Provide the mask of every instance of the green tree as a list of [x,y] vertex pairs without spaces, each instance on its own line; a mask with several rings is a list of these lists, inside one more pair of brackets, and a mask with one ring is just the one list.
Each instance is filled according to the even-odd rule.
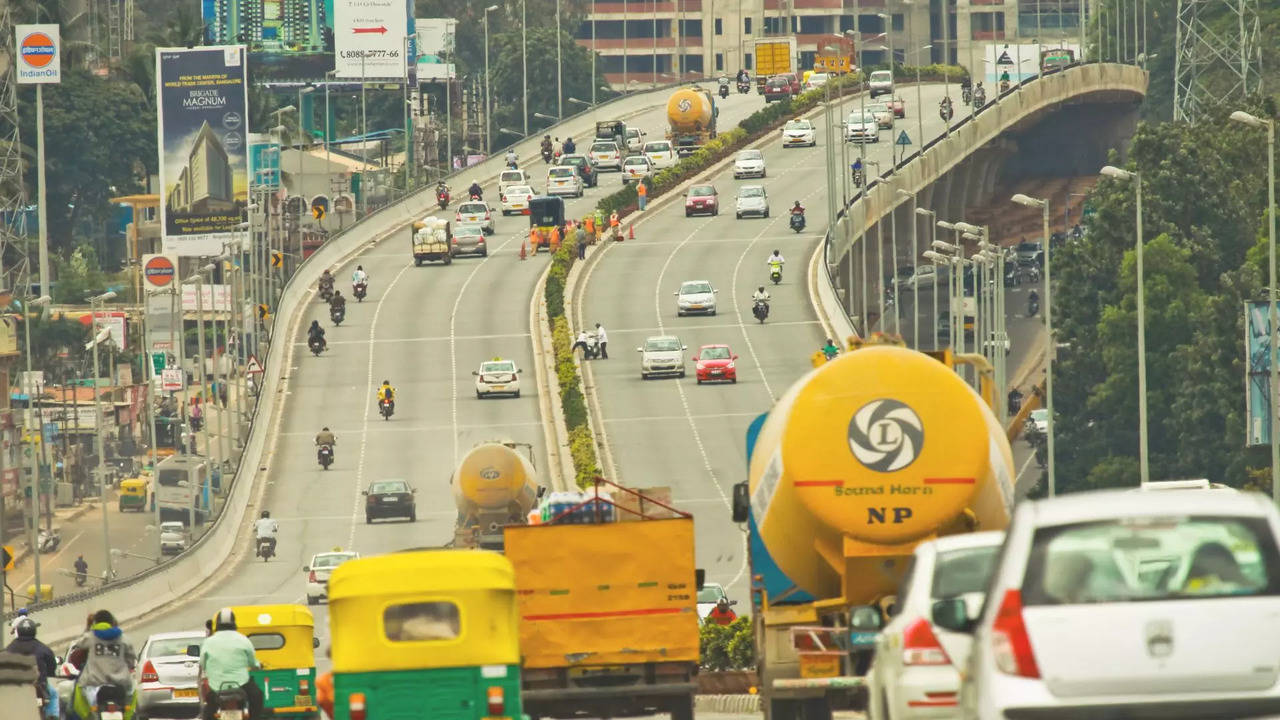
[[108,289],[109,278],[102,269],[93,246],[86,244],[76,248],[66,259],[57,258],[55,270],[57,281],[53,288],[52,296],[54,301],[61,304],[83,304],[88,296],[104,293]]
[[[517,30],[505,32],[491,40],[493,58],[490,66],[494,104],[495,142],[498,126],[520,131],[523,125],[522,104],[524,82],[521,33]],[[527,34],[529,133],[538,136],[540,128],[548,126],[551,122],[532,116],[535,112],[554,117],[557,113],[556,36],[554,28],[530,28]],[[575,43],[569,33],[561,33],[563,67],[562,80],[565,97],[590,98],[593,81],[591,74],[591,51]],[[577,111],[566,99],[564,108],[566,115]],[[603,84],[603,76],[597,67],[596,84]]]

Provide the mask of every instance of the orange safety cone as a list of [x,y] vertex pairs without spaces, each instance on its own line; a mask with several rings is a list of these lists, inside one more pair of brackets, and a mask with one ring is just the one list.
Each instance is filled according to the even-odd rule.
[[633,240],[635,239],[634,228],[634,224],[630,224],[628,231],[628,239]]
[[523,239],[522,241],[519,253],[519,260],[523,260],[527,259],[527,244]]

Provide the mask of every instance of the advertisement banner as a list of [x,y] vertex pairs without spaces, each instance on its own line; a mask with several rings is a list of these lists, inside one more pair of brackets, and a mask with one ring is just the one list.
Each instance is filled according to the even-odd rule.
[[206,45],[228,45],[242,43],[246,45],[256,78],[260,81],[285,82],[313,82],[322,80],[334,66],[333,0],[201,0]]
[[412,2],[408,0],[332,0],[334,9],[335,77],[339,79],[402,79],[406,77],[406,38],[412,31]]
[[1271,421],[1277,416],[1270,408],[1270,320],[1268,316],[1268,304],[1264,301],[1245,302],[1246,404],[1247,419],[1246,432],[1246,446],[1270,445]]
[[[229,285],[221,284],[202,284],[200,287],[202,296],[199,302],[204,312],[216,311],[221,312],[229,312],[231,307],[231,294]],[[194,284],[184,284],[182,290],[182,310],[189,312],[196,312],[200,307],[197,303],[196,291],[198,287]]]
[[168,353],[175,352],[180,339],[179,308],[176,292],[153,292],[146,295],[146,339],[147,351],[151,353],[161,352]]
[[[126,313],[121,311],[98,311],[92,315],[96,315],[98,328],[105,328],[109,330],[110,340],[117,350],[126,350],[126,332],[125,328],[126,318]],[[77,319],[81,324],[92,328],[94,319],[90,312],[78,314]]]
[[250,157],[251,186],[259,188],[277,189],[280,184],[280,159],[281,145],[273,140],[267,134],[250,135]]
[[451,18],[415,19],[416,45],[416,74],[419,82],[437,81],[455,77],[455,65],[447,61],[447,57],[453,52],[457,21]]
[[18,84],[55,84],[60,82],[60,26],[56,24],[19,24],[14,26],[14,35],[17,46],[17,54],[18,60],[16,77]]
[[160,185],[163,193],[161,212],[162,246],[165,254],[190,257],[221,255],[224,243],[231,241],[246,211],[248,187],[245,54],[242,45],[191,49],[157,49],[157,82]]

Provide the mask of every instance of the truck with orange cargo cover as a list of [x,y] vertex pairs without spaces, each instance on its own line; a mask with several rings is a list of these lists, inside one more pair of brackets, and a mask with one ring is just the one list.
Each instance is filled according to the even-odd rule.
[[[519,622],[524,711],[531,717],[625,717],[669,713],[673,720],[692,720],[696,670],[699,658],[699,622],[696,605],[700,573],[695,567],[693,517],[685,513],[670,512],[665,519],[565,524],[553,519],[545,523],[505,528],[505,554],[515,568]],[[626,514],[621,500],[616,506],[620,514]]]
[[1013,461],[1007,437],[985,400],[953,370],[949,351],[939,359],[893,343],[871,342],[823,364],[795,383],[768,413],[757,418],[748,429],[749,480],[734,487],[733,520],[747,524],[760,690],[767,720],[829,719],[833,708],[859,704],[861,685],[884,609],[898,587],[917,543],[944,535],[1006,528],[1013,499]]

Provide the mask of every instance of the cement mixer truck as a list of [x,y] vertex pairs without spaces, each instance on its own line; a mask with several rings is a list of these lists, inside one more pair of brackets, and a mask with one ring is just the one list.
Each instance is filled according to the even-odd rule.
[[527,524],[529,512],[536,506],[545,489],[537,484],[531,446],[512,442],[490,441],[477,444],[462,457],[450,480],[458,513],[453,547],[503,550],[503,526]]
[[667,138],[676,150],[678,156],[689,155],[716,137],[716,118],[718,111],[710,91],[695,85],[678,89],[670,97],[667,104],[669,127]]
[[819,366],[792,386],[768,413],[757,418],[748,431],[749,480],[734,487],[734,521],[747,523],[760,690],[768,720],[830,720],[832,709],[860,704],[859,692],[885,606],[901,580],[915,545],[924,540],[954,533],[1005,528],[1013,500],[1013,461],[1006,435],[986,403],[950,366],[949,353],[942,360],[893,344],[869,344]]

